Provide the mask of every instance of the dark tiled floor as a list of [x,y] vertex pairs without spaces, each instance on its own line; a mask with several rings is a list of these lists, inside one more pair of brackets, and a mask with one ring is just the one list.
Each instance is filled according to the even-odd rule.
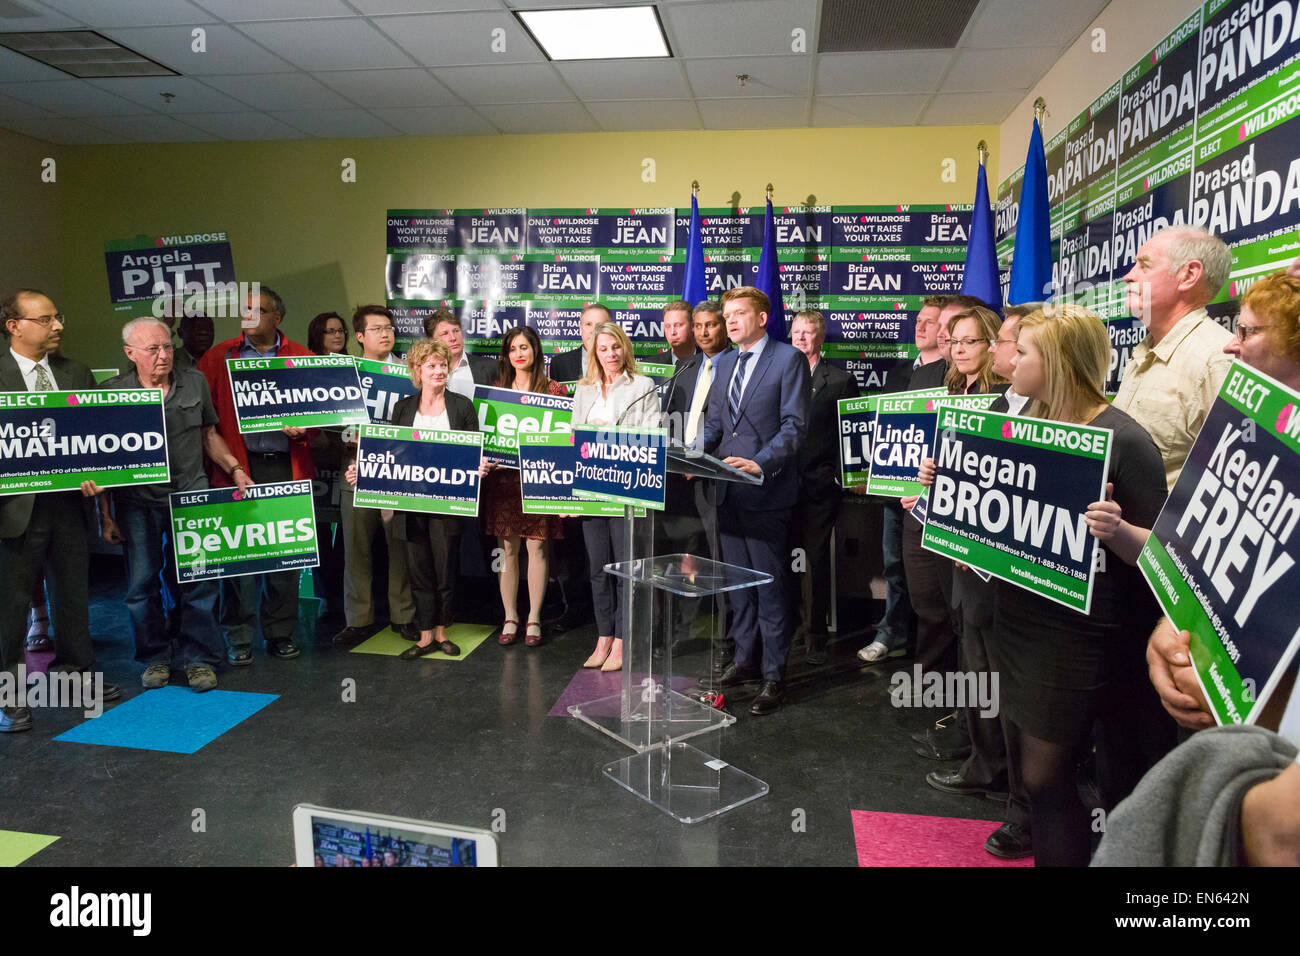
[[[503,810],[502,857],[505,864],[852,865],[856,862],[849,810],[865,809],[997,820],[998,806],[983,800],[945,795],[924,785],[923,774],[942,765],[914,756],[906,732],[924,727],[934,715],[890,706],[889,674],[909,664],[892,660],[884,670],[857,667],[854,653],[866,640],[861,631],[831,645],[832,665],[814,671],[793,665],[787,706],[771,717],[751,717],[746,694],[736,699],[737,724],[722,733],[722,757],[769,783],[770,795],[711,821],[685,827],[603,779],[599,767],[629,751],[576,721],[545,715],[593,647],[593,628],[558,635],[540,648],[486,644],[462,663],[405,663],[389,657],[350,653],[327,642],[333,627],[323,625],[297,661],[271,660],[259,651],[252,666],[220,673],[222,689],[280,694],[272,704],[192,756],[51,741],[82,718],[72,710],[38,710],[34,732],[0,737],[0,828],[52,834],[62,838],[30,860],[30,865],[283,865],[292,860],[291,809],[302,802],[485,827]],[[129,696],[141,693],[121,597],[122,575],[117,560],[97,556],[92,567],[92,627],[102,668]],[[465,620],[491,622],[492,583],[480,580],[468,591],[481,599],[482,610],[463,612]],[[849,622],[870,620],[866,606],[841,609]],[[356,703],[343,703],[343,681],[356,681]],[[795,811],[802,809],[805,827],[798,833]]]

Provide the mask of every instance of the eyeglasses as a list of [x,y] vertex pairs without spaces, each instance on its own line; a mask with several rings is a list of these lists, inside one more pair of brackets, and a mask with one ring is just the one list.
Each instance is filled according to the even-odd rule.
[[1001,345],[1008,344],[1015,345],[1017,340],[1015,339],[1005,339],[998,337],[1000,338],[995,339],[993,343],[995,345]]
[[367,334],[373,332],[383,333],[394,332],[394,327],[390,324],[382,325],[369,327],[365,330]]
[[1269,326],[1265,325],[1245,326],[1238,324],[1234,332],[1235,338],[1239,341],[1244,342],[1252,336],[1257,334],[1266,330]]
[[49,327],[55,320],[61,325],[66,325],[66,319],[62,314],[58,313],[53,315],[33,316],[19,316],[17,319],[31,321],[44,327]]
[[167,345],[156,345],[147,347],[127,346],[134,351],[138,351],[146,353],[152,358],[156,358],[161,353],[173,353],[176,347],[168,343]]
[[323,334],[328,335],[342,335],[346,334],[346,330],[341,327],[337,328],[328,328],[324,330]]
[[980,338],[950,338],[950,345],[955,346],[961,346],[967,348],[972,348],[980,344],[988,345],[990,341]]

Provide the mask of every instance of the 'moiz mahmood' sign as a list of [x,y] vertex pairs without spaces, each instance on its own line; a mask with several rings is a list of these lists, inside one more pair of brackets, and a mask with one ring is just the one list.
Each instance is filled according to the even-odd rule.
[[922,539],[923,546],[1086,614],[1090,611],[1097,542],[1090,534],[1084,516],[1088,505],[1103,498],[1112,435],[1111,430],[946,407],[939,410],[935,479],[928,496],[927,520]]
[[161,391],[156,389],[94,389],[81,392],[61,391],[0,393],[0,495],[78,489],[84,480],[92,480],[102,487],[169,482],[169,472]]
[[273,431],[288,427],[324,427],[366,423],[370,421],[353,357],[345,355],[226,359],[241,433]]
[[311,481],[296,481],[251,485],[242,493],[234,487],[174,493],[170,496],[172,537],[180,582],[315,567],[318,563],[316,534]]
[[1139,558],[1139,566],[1174,627],[1190,632],[1192,661],[1212,710],[1220,724],[1253,723],[1300,646],[1296,597],[1300,582],[1300,544],[1295,533],[1300,510],[1300,393],[1245,365],[1234,364]]

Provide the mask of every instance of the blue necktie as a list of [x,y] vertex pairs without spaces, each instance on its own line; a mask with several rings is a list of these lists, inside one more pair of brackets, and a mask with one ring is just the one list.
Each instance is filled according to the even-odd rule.
[[741,352],[738,358],[738,363],[729,392],[729,409],[733,425],[737,423],[740,403],[744,387],[745,371],[745,364],[752,356],[751,352]]

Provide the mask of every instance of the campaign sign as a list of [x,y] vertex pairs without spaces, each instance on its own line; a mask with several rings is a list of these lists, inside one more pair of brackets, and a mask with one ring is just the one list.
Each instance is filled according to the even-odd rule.
[[664,504],[667,451],[666,429],[648,428],[637,429],[606,426],[597,427],[583,425],[572,428],[577,454],[574,469],[573,489],[575,496],[644,507],[655,510],[663,510]]
[[1084,516],[1090,503],[1103,499],[1112,433],[1105,429],[946,407],[937,414],[936,474],[928,496],[927,520],[922,539],[922,546],[1085,614],[1090,612],[1097,540],[1090,535]]
[[570,431],[574,401],[573,397],[517,391],[513,389],[476,385],[473,400],[483,437],[483,453],[489,463],[511,468],[518,468],[518,435],[524,433],[548,434],[557,432],[566,433]]
[[368,424],[360,426],[357,459],[357,482],[354,501],[355,507],[386,508],[434,514],[477,516],[480,481],[478,473],[483,447],[483,435],[476,431],[455,431]]
[[841,448],[841,482],[843,487],[850,488],[868,483],[871,458],[871,439],[876,411],[877,395],[838,400],[839,428]]
[[44,492],[78,489],[83,481],[92,480],[102,487],[162,483],[170,481],[161,391],[157,389],[94,389],[81,392],[61,391],[0,393],[0,494]]
[[517,436],[522,494],[522,511],[527,514],[623,517],[624,506],[609,501],[577,498],[572,491],[578,449],[572,433],[535,434],[528,433]]
[[288,427],[324,427],[366,423],[370,420],[353,357],[346,355],[259,358],[255,359],[227,359],[227,363],[240,433],[273,431]]
[[[916,499],[910,512],[911,517],[915,520],[924,528],[928,519],[928,496],[929,492],[927,488],[926,492]],[[982,569],[968,566],[968,570],[975,575],[982,581],[986,582],[990,580],[992,576],[989,572]]]
[[415,394],[418,390],[412,382],[407,366],[402,363],[377,361],[354,357],[364,401],[372,422],[385,423],[391,421],[394,406],[401,398]]
[[164,237],[138,236],[132,239],[112,240],[105,243],[105,254],[111,301],[117,312],[129,309],[128,303],[164,296],[169,299],[237,288],[231,248],[226,232],[214,232]]
[[1300,646],[1294,600],[1300,581],[1300,535],[1295,534],[1300,513],[1300,394],[1241,363],[1233,365],[1137,562],[1174,627],[1190,632],[1192,660],[1210,707],[1220,724],[1252,723]]
[[933,445],[936,418],[934,400],[948,395],[946,389],[929,389],[878,396],[877,409],[867,483],[867,494],[894,497],[919,495],[922,487],[917,479],[921,461],[928,456]]
[[231,487],[172,493],[170,497],[171,530],[178,576],[182,583],[214,578],[230,577],[318,566],[317,541],[311,481],[294,481],[251,485],[244,491]]

